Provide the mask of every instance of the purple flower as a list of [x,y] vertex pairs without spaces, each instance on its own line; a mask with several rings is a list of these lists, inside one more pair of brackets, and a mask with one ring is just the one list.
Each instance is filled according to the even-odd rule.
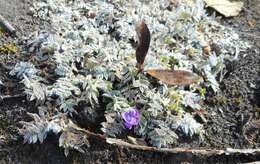
[[136,107],[132,107],[130,108],[126,111],[121,113],[122,119],[123,119],[123,123],[125,127],[125,128],[130,129],[132,129],[132,127],[138,125],[139,121],[140,114],[137,108]]

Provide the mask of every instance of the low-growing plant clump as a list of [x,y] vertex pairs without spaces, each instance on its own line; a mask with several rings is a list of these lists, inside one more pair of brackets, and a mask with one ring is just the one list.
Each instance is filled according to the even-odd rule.
[[[186,138],[203,142],[204,129],[203,124],[194,118],[194,114],[198,111],[205,110],[204,100],[209,92],[214,93],[219,92],[219,83],[226,73],[224,61],[232,61],[237,59],[241,51],[251,48],[247,43],[242,41],[234,31],[217,23],[215,15],[209,16],[204,9],[203,0],[173,2],[166,0],[139,1],[117,0],[113,1],[55,0],[39,1],[31,9],[35,17],[50,22],[52,27],[52,31],[37,31],[24,40],[23,55],[30,55],[31,60],[19,62],[9,74],[20,79],[24,86],[25,93],[30,101],[34,101],[38,110],[28,115],[33,119],[29,122],[21,122],[23,126],[19,131],[24,137],[24,141],[30,143],[43,142],[49,133],[60,135],[59,143],[67,155],[69,149],[75,149],[84,153],[83,145],[89,145],[88,140],[83,128],[77,122],[77,117],[84,117],[86,127],[90,124],[96,124],[98,128],[90,130],[103,133],[108,137],[125,139],[129,136],[143,139],[146,144],[160,148],[165,147],[173,147],[178,144],[180,138]],[[147,57],[136,61],[140,39],[136,26],[143,21],[149,29],[150,37],[148,46],[149,50],[143,50]],[[190,83],[184,77],[184,72],[190,72],[189,77],[194,74],[201,78]],[[169,70],[179,72],[168,78]],[[167,83],[170,78],[175,78],[173,83]]]

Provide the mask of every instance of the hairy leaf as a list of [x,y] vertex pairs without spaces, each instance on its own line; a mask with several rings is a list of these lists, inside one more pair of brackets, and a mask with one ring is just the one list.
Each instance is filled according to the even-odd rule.
[[31,79],[27,78],[24,74],[24,80],[22,81],[25,86],[26,87],[25,92],[26,93],[29,100],[30,101],[36,100],[36,103],[39,104],[43,104],[45,102],[47,94],[47,87],[42,83],[41,83],[38,81],[34,79]]
[[187,113],[188,114],[185,114],[183,118],[182,118],[178,124],[179,125],[179,129],[187,136],[192,137],[193,135],[197,135],[201,136],[201,135],[203,132],[203,125],[197,122],[196,121],[191,115]]
[[121,120],[119,115],[115,113],[107,113],[109,114],[105,114],[106,120],[107,121],[100,124],[102,124],[102,128],[101,129],[105,134],[109,136],[116,137],[116,135],[118,135],[122,133],[123,129],[124,129],[123,124]]
[[69,151],[69,149],[73,149],[78,151],[82,153],[84,153],[85,152],[83,148],[81,148],[85,145],[89,146],[89,142],[86,135],[82,132],[78,130],[72,128],[68,128],[63,132],[62,133],[59,139],[59,146],[64,148],[64,152],[66,156],[68,155]]
[[178,137],[176,133],[167,127],[163,127],[165,128],[156,128],[149,133],[148,134],[148,138],[150,139],[150,143],[154,146],[158,147],[159,148],[163,147],[167,147],[171,144],[173,144],[177,142]]
[[19,62],[19,64],[18,62],[12,70],[11,69],[10,75],[15,76],[20,79],[23,79],[24,76],[28,77],[29,78],[30,78],[35,75],[38,71],[35,68],[33,64],[26,62]]
[[19,122],[23,125],[22,129],[19,129],[19,132],[22,136],[23,134],[24,142],[25,144],[26,142],[30,144],[32,143],[36,143],[39,140],[41,144],[47,136],[48,132],[52,132],[56,134],[60,132],[62,129],[61,125],[60,127],[59,119],[58,117],[51,119],[49,119],[43,116],[39,117],[39,115],[31,113],[28,113],[28,114],[33,120],[30,122],[25,122],[23,121]]

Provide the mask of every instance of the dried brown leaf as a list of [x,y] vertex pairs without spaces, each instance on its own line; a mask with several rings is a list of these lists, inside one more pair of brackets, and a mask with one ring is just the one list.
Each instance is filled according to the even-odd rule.
[[138,45],[136,49],[136,53],[137,67],[139,70],[143,70],[143,64],[147,53],[149,48],[151,37],[151,36],[150,32],[146,24],[142,21],[136,25],[136,30],[138,38]]
[[203,79],[199,76],[191,72],[182,70],[166,70],[154,69],[151,69],[147,70],[147,73],[153,77],[160,80],[161,81],[166,84],[171,85],[189,85],[193,83],[196,83],[202,80]]

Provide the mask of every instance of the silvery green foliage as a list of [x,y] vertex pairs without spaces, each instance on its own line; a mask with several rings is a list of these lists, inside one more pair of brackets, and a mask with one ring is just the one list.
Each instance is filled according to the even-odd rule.
[[216,77],[221,71],[224,68],[223,57],[222,55],[218,57],[214,54],[210,55],[206,65],[203,67],[203,71],[207,79],[206,78],[207,83],[206,84],[213,89],[214,92],[217,92],[219,89],[219,84],[216,78]]
[[44,61],[48,59],[50,55],[51,55],[57,50],[58,46],[53,40],[52,35],[51,35],[46,31],[39,31],[41,32],[36,32],[31,35],[27,40],[27,46],[28,52],[33,53],[35,53],[37,61]]
[[155,117],[159,114],[165,111],[166,110],[166,106],[170,103],[170,99],[166,97],[165,97],[161,94],[158,92],[153,91],[155,90],[148,90],[146,93],[146,97],[149,98],[148,106],[147,110],[151,115]]
[[[188,4],[181,1],[175,6],[167,0],[135,1],[106,1],[94,0],[88,3],[80,0],[71,1],[51,0],[46,1],[38,0],[32,6],[36,17],[50,22],[53,33],[39,32],[28,39],[28,53],[34,52],[39,59],[46,60],[55,65],[55,73],[58,77],[54,83],[48,83],[47,90],[38,79],[26,78],[31,97],[44,101],[47,97],[56,98],[56,108],[60,108],[63,112],[68,113],[74,112],[74,108],[82,99],[87,105],[83,107],[93,109],[103,102],[106,107],[105,116],[107,121],[102,123],[102,131],[106,134],[112,136],[119,136],[124,130],[119,113],[136,103],[135,98],[140,98],[143,103],[141,111],[147,114],[147,118],[142,118],[139,125],[135,130],[137,134],[149,140],[152,145],[159,147],[166,147],[176,142],[178,133],[177,128],[191,136],[200,132],[204,128],[190,116],[186,115],[181,119],[177,119],[173,123],[173,116],[167,107],[176,100],[168,95],[170,89],[158,83],[154,85],[149,78],[139,74],[135,66],[135,51],[129,40],[137,41],[135,29],[135,24],[143,19],[148,26],[152,35],[151,45],[144,66],[144,72],[149,68],[179,69],[190,70],[196,68],[206,79],[206,85],[215,91],[219,89],[218,76],[223,68],[223,59],[230,59],[237,58],[239,52],[247,49],[249,45],[241,40],[234,30],[225,27],[216,22],[214,17],[209,17],[204,10],[203,0],[195,0]],[[65,147],[65,155],[71,147],[83,152],[80,148],[83,143],[76,143],[82,141],[88,144],[79,132],[68,130],[60,138],[60,146]],[[191,90],[186,91],[181,87],[175,87],[174,90],[181,95],[180,102],[183,107],[200,108],[200,100],[204,100]],[[203,55],[203,47],[212,43],[217,45],[221,50],[220,54],[213,49],[208,59]],[[70,134],[81,141],[71,140]],[[40,90],[32,87],[34,85],[39,86]],[[160,119],[162,115],[170,119]],[[96,112],[89,112],[90,116]],[[68,123],[63,124],[69,127]]]
[[146,119],[146,118],[144,114],[143,113],[140,117],[140,120],[138,125],[134,130],[134,132],[138,135],[142,136],[146,136],[148,133],[153,127],[148,127],[152,125],[148,123],[150,122]]
[[133,83],[138,72],[138,70],[134,67],[129,66],[125,66],[124,68],[123,66],[122,75],[123,75],[122,78],[122,84],[125,84],[131,82]]
[[94,76],[98,79],[104,80],[102,79],[107,80],[112,76],[108,69],[105,68],[105,67],[99,66],[101,67],[95,67],[94,70]]
[[113,88],[112,84],[110,81],[100,80],[99,80],[97,81],[98,85],[98,89],[103,92],[107,92],[106,93],[111,91]]
[[69,149],[74,149],[80,152],[85,153],[81,146],[89,145],[89,142],[88,142],[86,133],[80,128],[71,121],[71,120],[64,118],[64,115],[60,114],[53,116],[48,116],[46,107],[39,107],[39,115],[34,113],[28,113],[28,115],[32,118],[32,122],[26,122],[22,121],[20,122],[23,126],[20,130],[19,128],[19,132],[24,138],[24,142],[29,144],[38,142],[43,143],[44,139],[46,139],[48,133],[52,133],[56,134],[61,133],[59,140],[59,146],[64,148],[65,155],[67,156],[69,152]]
[[22,136],[23,134],[24,142],[25,143],[30,143],[28,144],[35,143],[38,141],[41,143],[43,142],[49,132],[54,132],[52,133],[58,134],[62,129],[62,128],[59,124],[59,122],[58,117],[50,119],[45,117],[44,115],[40,116],[37,114],[32,113],[28,113],[28,114],[33,120],[30,122],[25,122],[23,121],[19,122],[23,125],[22,129],[19,129],[19,132]]
[[87,75],[89,76],[84,77],[84,79],[82,79],[82,83],[83,93],[82,93],[87,99],[93,107],[94,103],[97,104],[98,104],[98,102],[99,90],[98,92],[99,82],[95,79],[93,79],[91,75]]
[[106,110],[108,113],[115,112],[120,112],[124,110],[125,109],[129,108],[130,106],[126,98],[122,96],[121,92],[118,90],[112,90],[112,91],[105,93],[102,95],[104,98],[109,100],[109,102],[106,106]]
[[178,137],[176,133],[168,128],[169,127],[163,127],[159,128],[156,128],[152,130],[152,131],[147,134],[148,135],[150,140],[149,142],[154,146],[159,148],[168,147],[173,144],[176,144],[177,142]]
[[11,69],[10,75],[15,76],[20,79],[24,79],[23,78],[24,75],[28,77],[29,78],[30,78],[35,75],[36,75],[37,71],[38,72],[36,68],[35,68],[33,64],[26,62],[19,62],[19,64],[18,62],[12,70]]
[[150,101],[148,104],[149,107],[148,107],[147,111],[151,113],[151,115],[156,117],[158,114],[164,111],[164,107],[157,101]]
[[66,128],[61,134],[59,140],[59,147],[60,147],[64,148],[64,152],[65,156],[68,156],[69,152],[70,149],[80,151],[78,152],[85,153],[85,150],[81,147],[85,146],[89,146],[89,142],[87,138],[87,135],[83,132],[77,129],[72,128],[74,127],[68,127],[70,128]]
[[[151,69],[149,68],[153,69],[155,68],[160,69],[165,68],[165,64],[167,68],[168,63],[160,63],[160,61],[154,56],[148,55],[145,60],[145,65],[146,69]],[[169,54],[165,55],[168,57],[169,57]]]
[[54,41],[52,37],[53,36],[49,36],[46,41],[41,44],[41,46],[40,50],[36,53],[36,57],[38,61],[42,61],[47,60],[50,56],[54,54],[55,50],[56,52],[58,48],[58,46]]
[[182,132],[183,133],[187,136],[192,137],[195,135],[199,135],[200,138],[204,132],[203,129],[203,125],[197,122],[196,121],[189,113],[186,113],[183,117],[178,123],[178,126],[179,128]]
[[107,113],[106,115],[105,113],[106,122],[102,122],[101,124],[102,126],[101,130],[107,135],[110,136],[115,137],[123,132],[124,129],[122,121],[119,115],[120,114],[114,113]]
[[31,101],[36,100],[36,104],[44,104],[45,101],[47,96],[47,88],[45,84],[41,83],[39,77],[35,76],[35,77],[30,79],[26,76],[24,76],[24,80],[23,78],[22,82],[25,86],[25,92],[27,96],[29,101]]
[[64,77],[68,74],[71,74],[72,72],[72,67],[71,69],[70,65],[63,63],[62,63],[58,65],[57,66],[55,70],[55,73],[59,76]]
[[99,90],[106,92],[110,91],[112,87],[112,85],[110,82],[99,79],[94,79],[91,74],[86,76],[78,76],[75,82],[76,82],[77,86],[78,84],[82,90],[81,98],[82,97],[86,98],[86,101],[90,103],[92,107],[96,104],[98,104]]
[[192,11],[192,14],[195,20],[197,20],[197,21],[201,19],[202,15],[206,14],[205,13],[204,6],[204,1],[202,0],[195,0],[195,6]]
[[[189,5],[184,3],[180,3],[171,12],[165,8],[174,8],[168,1],[150,1],[145,3],[140,1],[133,2],[125,1],[126,5],[116,1],[102,3],[98,1],[94,1],[90,3],[85,3],[80,1],[76,1],[68,3],[56,0],[52,0],[47,3],[40,1],[34,4],[34,8],[38,11],[38,16],[44,19],[48,19],[47,15],[51,15],[53,27],[58,33],[53,36],[54,41],[62,47],[62,52],[56,51],[54,55],[66,61],[62,62],[56,58],[55,61],[58,64],[58,68],[70,68],[69,62],[73,62],[75,56],[84,57],[83,54],[87,53],[91,55],[94,54],[99,60],[99,64],[109,69],[113,60],[114,63],[120,61],[133,52],[128,40],[135,37],[134,26],[136,22],[142,19],[146,21],[152,33],[152,42],[150,50],[150,55],[148,55],[146,65],[150,65],[152,63],[156,63],[160,66],[155,54],[163,54],[167,56],[175,56],[178,58],[182,58],[180,67],[190,69],[192,65],[202,61],[202,48],[208,40],[212,40],[222,44],[223,49],[227,49],[225,53],[233,54],[234,45],[239,45],[241,50],[249,46],[240,41],[235,32],[218,24],[213,18],[208,17],[205,13],[202,0],[196,0],[194,4]],[[164,40],[166,37],[173,41],[176,36],[179,38],[175,40],[174,46],[165,44]],[[193,59],[189,58],[184,52],[190,49],[194,49]],[[93,19],[85,19],[82,14],[95,15]],[[211,33],[211,29],[217,30],[220,33]],[[80,27],[80,30],[70,30],[76,27]],[[110,36],[109,33],[110,29],[114,30]],[[60,15],[59,11],[63,11],[65,14]],[[225,38],[218,34],[224,33]],[[59,65],[66,62],[64,67]],[[113,39],[116,36],[121,39]],[[79,21],[72,21],[76,18]],[[58,35],[61,33],[65,35],[62,36]],[[204,33],[199,32],[204,30]]]
[[144,94],[145,90],[148,90],[149,88],[150,82],[148,80],[142,79],[138,79],[140,80],[134,80],[133,85],[132,83],[133,88],[138,88],[142,94],[143,92]]
[[39,52],[40,47],[41,49],[41,44],[45,42],[47,42],[49,36],[50,36],[48,32],[46,31],[42,31],[38,32],[35,32],[31,34],[27,40],[27,44],[28,52],[32,53],[33,52]]
[[63,78],[59,78],[53,85],[53,86],[49,92],[49,96],[58,96],[61,101],[62,101],[69,98],[74,94],[79,96],[81,93],[80,89],[76,86],[76,83],[75,83],[73,78],[65,77]]
[[193,109],[201,109],[201,105],[199,104],[203,101],[203,97],[199,96],[199,94],[198,93],[194,93],[186,91],[182,91],[180,94],[183,96],[182,100],[182,104],[186,107],[191,107]]
[[177,128],[177,127],[171,125],[175,125],[178,119],[176,116],[176,118],[166,117],[168,116],[163,116],[165,118],[160,118],[161,116],[157,117],[157,118],[152,116],[148,116],[152,114],[149,113],[149,114],[142,115],[141,118],[139,125],[135,128],[135,133],[144,137],[148,140],[149,140],[149,143],[154,146],[159,148],[164,147],[168,147],[172,144],[176,144],[178,139],[178,135],[175,132]]
[[109,112],[116,112],[123,111],[123,110],[128,108],[131,106],[127,103],[129,102],[123,97],[118,97],[114,96],[111,98],[112,100],[111,102],[107,104],[106,109]]
[[75,109],[74,108],[76,105],[77,107],[77,102],[73,99],[66,99],[68,100],[61,101],[59,105],[60,105],[60,109],[62,109],[64,113],[77,113]]

